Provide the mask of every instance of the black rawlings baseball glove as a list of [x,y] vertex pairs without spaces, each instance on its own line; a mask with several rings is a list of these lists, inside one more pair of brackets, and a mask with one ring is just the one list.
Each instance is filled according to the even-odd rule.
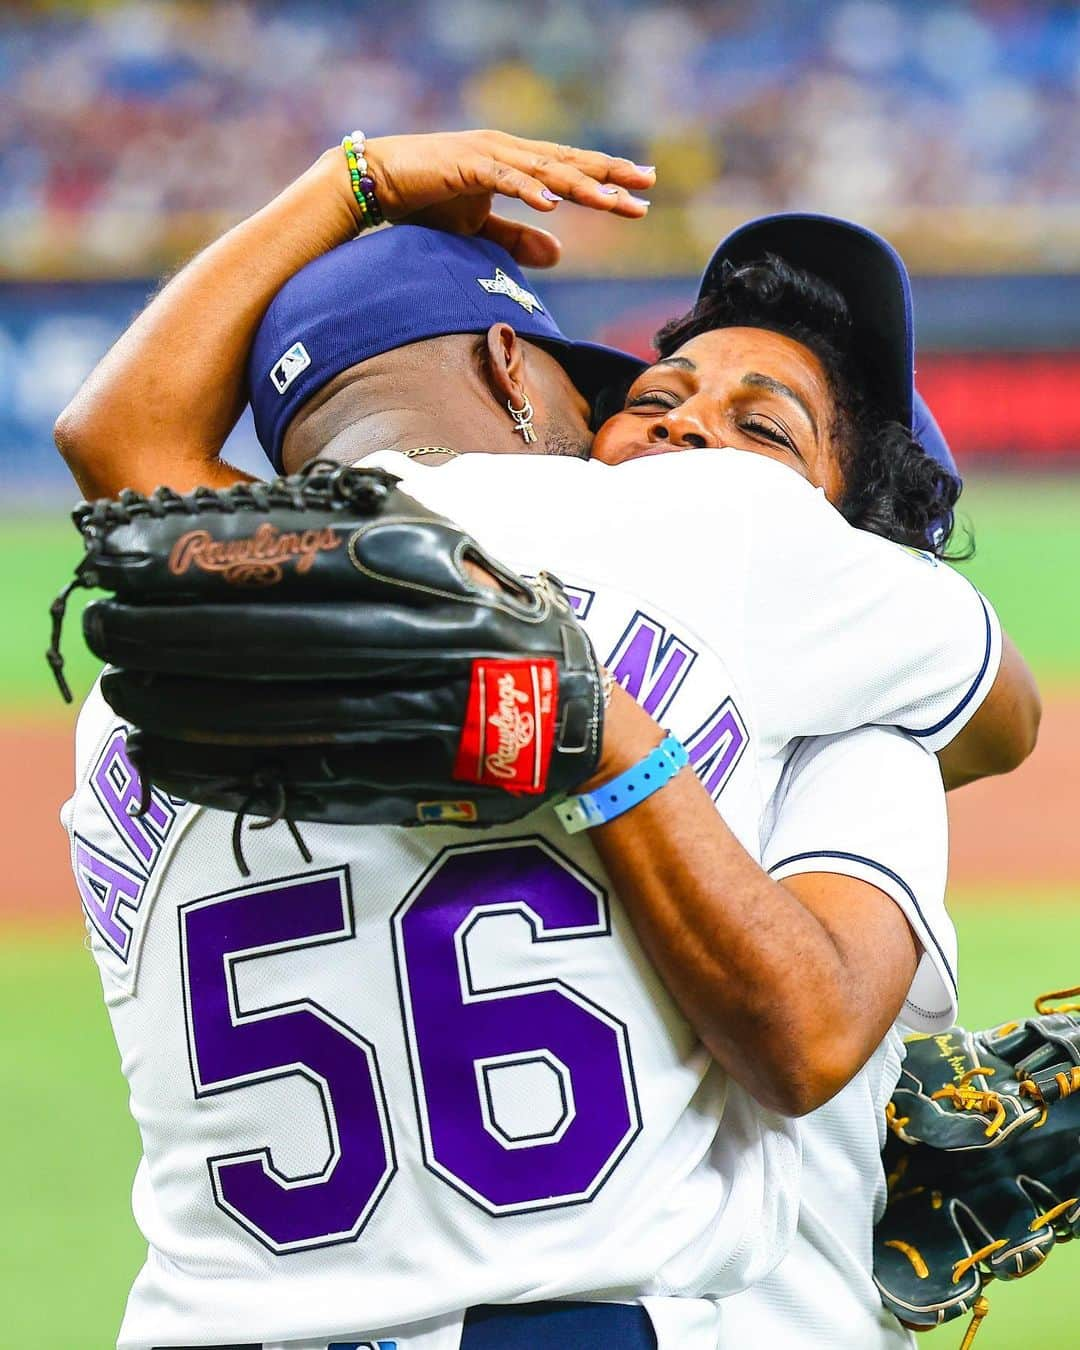
[[49,658],[67,698],[58,647],[65,597],[77,585],[101,587],[113,594],[89,604],[83,619],[87,644],[109,666],[101,686],[107,702],[134,729],[127,744],[148,793],[151,783],[175,796],[242,814],[339,823],[487,825],[516,818],[581,784],[597,766],[602,732],[603,690],[593,650],[556,578],[525,581],[488,556],[472,537],[399,490],[393,474],[318,462],[292,477],[181,496],[165,488],[79,506],[73,516],[87,549],[73,582],[53,606],[54,639]]
[[1053,1246],[1080,1233],[1080,1003],[1051,1007],[1053,1001],[1080,992],[1072,989],[1036,1000],[1037,1017],[976,1033],[957,1026],[940,1035],[910,1039],[901,1079],[886,1112],[891,1135],[883,1155],[890,1189],[887,1207],[875,1230],[875,1278],[884,1303],[904,1324],[929,1328],[973,1310],[979,1319],[987,1309],[982,1289],[991,1278],[1006,1280],[1022,1277],[1040,1266]]

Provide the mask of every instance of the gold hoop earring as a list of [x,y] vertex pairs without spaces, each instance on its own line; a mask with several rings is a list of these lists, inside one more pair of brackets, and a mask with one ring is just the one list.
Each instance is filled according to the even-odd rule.
[[522,434],[525,444],[535,443],[538,439],[533,426],[533,420],[534,410],[527,396],[522,392],[523,404],[520,409],[514,409],[512,402],[508,400],[506,406],[514,422],[514,431]]

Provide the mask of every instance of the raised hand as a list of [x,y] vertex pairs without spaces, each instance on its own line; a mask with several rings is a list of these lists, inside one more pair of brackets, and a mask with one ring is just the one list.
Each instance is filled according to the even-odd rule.
[[487,237],[507,249],[520,264],[537,267],[552,266],[559,260],[561,244],[549,231],[500,216],[492,211],[494,195],[515,197],[541,212],[551,213],[562,200],[636,220],[647,213],[649,202],[636,194],[655,183],[655,170],[621,158],[546,141],[529,140],[493,130],[470,131],[378,137],[368,141],[365,152],[384,215],[390,220],[416,223],[457,233]]

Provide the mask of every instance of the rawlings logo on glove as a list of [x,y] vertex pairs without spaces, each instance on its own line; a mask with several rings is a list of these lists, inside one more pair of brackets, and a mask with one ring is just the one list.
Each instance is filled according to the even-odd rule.
[[308,573],[320,552],[331,551],[340,547],[342,540],[329,527],[298,532],[283,533],[270,524],[264,522],[248,537],[219,541],[207,530],[186,531],[176,542],[169,553],[168,568],[173,575],[182,576],[193,566],[205,572],[220,573],[224,581],[234,584],[270,585],[282,580],[284,564],[295,561],[297,573]]
[[510,792],[541,793],[545,790],[554,734],[554,713],[558,687],[557,667],[553,660],[519,661],[474,661],[465,721],[453,773],[455,780],[504,788]]

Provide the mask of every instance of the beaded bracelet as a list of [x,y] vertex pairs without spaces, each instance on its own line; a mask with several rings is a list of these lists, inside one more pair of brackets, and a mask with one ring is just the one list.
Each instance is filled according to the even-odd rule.
[[349,170],[353,194],[359,208],[364,229],[376,227],[384,222],[384,217],[376,195],[374,182],[370,175],[365,155],[366,137],[362,131],[357,130],[344,136],[341,142]]

